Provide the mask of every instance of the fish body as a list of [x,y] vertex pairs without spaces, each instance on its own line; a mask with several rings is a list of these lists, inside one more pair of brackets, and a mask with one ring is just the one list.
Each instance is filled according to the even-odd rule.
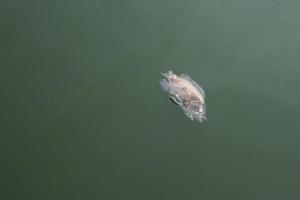
[[202,87],[189,77],[188,75],[184,74],[177,75],[170,71],[169,72],[161,74],[165,77],[159,82],[162,88],[169,96],[172,101],[180,106],[183,110],[186,115],[192,120],[196,120],[202,122],[207,119],[206,114],[205,92]]

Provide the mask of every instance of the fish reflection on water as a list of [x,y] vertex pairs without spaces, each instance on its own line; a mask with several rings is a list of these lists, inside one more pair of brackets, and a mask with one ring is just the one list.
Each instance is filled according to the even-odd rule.
[[172,101],[181,107],[186,115],[192,120],[196,120],[202,122],[207,119],[206,116],[206,112],[205,93],[201,86],[199,85],[186,74],[175,75],[171,70],[169,72],[161,74],[165,77],[159,82],[162,88],[169,96]]

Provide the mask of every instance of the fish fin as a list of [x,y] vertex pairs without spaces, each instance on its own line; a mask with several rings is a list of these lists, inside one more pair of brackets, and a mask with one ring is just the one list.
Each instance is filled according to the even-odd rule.
[[173,97],[169,96],[169,98],[174,104],[179,105],[180,105],[178,101],[177,103],[177,100]]
[[173,71],[169,70],[171,71],[169,71],[166,73],[162,73],[163,76],[167,78],[173,75],[174,75]]

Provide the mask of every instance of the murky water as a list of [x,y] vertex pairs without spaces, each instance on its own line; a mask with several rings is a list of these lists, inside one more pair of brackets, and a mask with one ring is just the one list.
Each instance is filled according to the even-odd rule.
[[[1,169],[4,174],[3,182],[5,199],[138,199],[188,200],[197,199],[213,200],[222,199],[238,200],[243,199],[299,199],[300,147],[299,64],[300,34],[299,1],[244,0],[162,1],[65,1],[7,1],[0,2],[1,16],[1,58],[2,124],[1,138],[3,150]],[[159,84],[161,73],[170,70],[187,73],[205,89],[208,120],[202,123],[194,123],[184,116],[179,108],[168,101]]]

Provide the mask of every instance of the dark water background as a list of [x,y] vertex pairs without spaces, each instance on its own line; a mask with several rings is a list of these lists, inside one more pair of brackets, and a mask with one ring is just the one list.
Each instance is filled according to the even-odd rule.
[[[300,1],[264,0],[167,0],[139,1],[60,0],[46,1],[2,0],[0,4],[1,104],[1,199],[22,199],[53,200],[63,199],[142,200],[220,200],[233,200],[300,199],[300,129],[299,87],[300,83]],[[170,102],[159,86],[160,74],[169,70],[187,73],[206,89],[208,120],[202,124],[188,120],[180,109]]]

